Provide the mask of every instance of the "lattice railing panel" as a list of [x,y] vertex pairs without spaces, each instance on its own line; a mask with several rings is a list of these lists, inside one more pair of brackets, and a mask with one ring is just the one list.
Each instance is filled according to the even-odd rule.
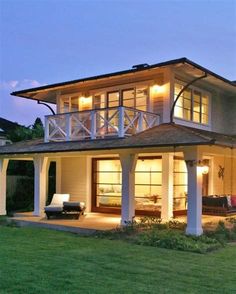
[[123,107],[113,107],[115,108],[100,109],[54,115],[46,116],[45,121],[45,141],[66,141],[75,140],[92,139],[110,137],[119,137],[130,136],[155,126],[159,124],[159,116],[155,114],[131,108]]

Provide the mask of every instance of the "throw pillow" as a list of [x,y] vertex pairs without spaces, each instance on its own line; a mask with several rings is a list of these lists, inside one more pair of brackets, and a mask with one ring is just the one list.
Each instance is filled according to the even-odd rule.
[[225,196],[227,197],[227,203],[228,207],[232,207],[231,198],[231,196],[229,195]]
[[231,205],[232,207],[236,207],[236,195],[232,195],[231,198]]

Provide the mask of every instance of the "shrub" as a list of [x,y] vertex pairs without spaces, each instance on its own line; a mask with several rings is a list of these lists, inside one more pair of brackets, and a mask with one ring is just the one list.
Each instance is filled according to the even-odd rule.
[[[214,238],[223,244],[227,242],[228,241],[236,241],[236,222],[233,221],[233,228],[231,229],[226,227],[224,222],[223,221],[219,221],[217,228],[216,227],[215,231],[207,231],[205,232],[206,236],[213,238]],[[232,220],[229,221],[232,223]]]
[[135,244],[158,247],[162,248],[179,250],[184,251],[189,251],[199,253],[205,253],[210,251],[215,250],[221,247],[221,244],[217,240],[203,236],[198,237],[188,236],[183,233],[184,232],[173,230],[157,230],[154,229],[138,234],[134,240]]

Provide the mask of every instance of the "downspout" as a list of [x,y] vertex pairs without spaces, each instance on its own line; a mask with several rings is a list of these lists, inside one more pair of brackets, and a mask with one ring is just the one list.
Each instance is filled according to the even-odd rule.
[[183,88],[179,93],[176,98],[172,106],[170,114],[170,122],[173,123],[173,121],[174,109],[177,102],[182,93],[191,85],[195,83],[195,82],[199,80],[207,77],[207,73],[205,72],[206,73],[202,76],[198,77],[186,84]]
[[55,115],[56,114],[52,108],[52,107],[45,103],[38,100],[37,101],[38,104],[46,106],[48,108],[49,108],[53,115]]

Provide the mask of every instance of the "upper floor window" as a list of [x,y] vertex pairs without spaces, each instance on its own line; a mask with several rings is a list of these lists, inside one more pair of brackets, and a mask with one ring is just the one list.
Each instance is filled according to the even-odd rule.
[[79,111],[95,109],[99,109],[117,107],[122,106],[139,109],[139,110],[148,111],[148,96],[149,90],[148,86],[141,85],[136,87],[123,89],[118,89],[113,91],[105,92],[107,91],[96,92],[92,95],[88,94],[80,96],[81,95],[66,96],[62,96],[60,102],[60,112],[62,113]]
[[88,110],[92,108],[92,96],[87,97],[81,96],[80,97],[76,96],[70,96],[72,97],[67,96],[69,97],[63,97],[61,98],[60,111],[61,113],[65,113],[72,112]]
[[[192,121],[196,123],[207,124],[209,123],[209,95],[202,91],[197,89],[193,88],[190,87],[183,92],[179,98],[176,104],[174,112],[174,117],[179,118],[186,120]],[[174,100],[177,96],[184,86],[183,85],[179,83],[175,83]]]

